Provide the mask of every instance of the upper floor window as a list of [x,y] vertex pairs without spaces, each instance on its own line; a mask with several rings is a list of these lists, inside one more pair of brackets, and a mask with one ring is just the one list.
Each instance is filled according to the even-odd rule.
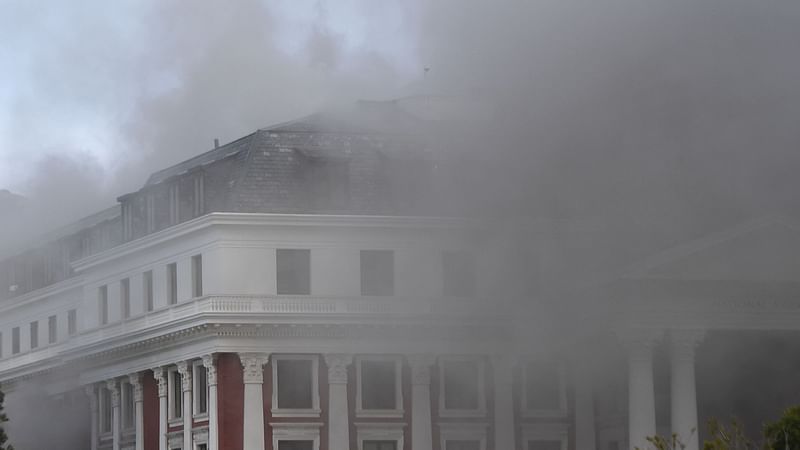
[[169,305],[175,305],[178,301],[178,292],[177,269],[177,263],[171,263],[166,266],[167,295],[167,301]]
[[30,348],[33,349],[38,348],[39,344],[39,326],[38,321],[30,322]]
[[443,295],[455,297],[469,297],[475,294],[475,284],[474,261],[471,255],[466,252],[458,251],[448,251],[443,253]]
[[154,307],[153,276],[153,271],[147,271],[143,273],[143,296],[144,310],[148,312],[152,311]]
[[77,309],[70,309],[67,316],[68,322],[68,334],[73,335],[77,333]]
[[203,214],[205,206],[204,189],[204,178],[202,173],[197,173],[192,176],[187,176],[181,177],[178,181],[177,189],[175,194],[178,200],[178,208],[177,212],[178,218],[178,222],[183,222],[199,216]]
[[481,441],[477,440],[445,440],[445,450],[482,450]]
[[170,369],[168,377],[168,391],[169,419],[181,419],[183,416],[182,385],[182,377],[180,373],[177,369]]
[[362,415],[367,415],[391,417],[402,416],[402,405],[401,362],[399,358],[391,357],[376,357],[358,358],[357,363],[357,414]]
[[361,295],[368,296],[389,296],[394,295],[394,252],[390,250],[361,250],[360,255],[361,289]]
[[276,249],[276,263],[277,293],[280,295],[310,295],[310,250],[306,249]]
[[120,285],[120,305],[123,319],[126,319],[130,317],[131,310],[130,309],[130,278],[126,278],[121,280]]
[[202,265],[202,255],[197,254],[191,258],[191,265],[192,287],[192,298],[201,297],[203,294],[203,281],[202,274],[203,270]]
[[57,339],[57,316],[53,315],[48,318],[48,344],[52,344],[56,343]]
[[207,369],[202,363],[202,361],[198,361],[193,364],[193,413],[195,416],[199,415],[203,415],[208,413],[208,388]]
[[320,411],[318,387],[318,360],[316,356],[298,355],[275,355],[272,362],[273,380],[273,406],[273,414],[277,416],[318,416]]
[[19,327],[15,327],[13,328],[12,329],[12,354],[16,354],[20,353],[20,329]]
[[121,389],[122,413],[122,428],[126,430],[134,428],[135,422],[135,405],[133,395],[133,385],[128,382],[121,382]]
[[566,396],[563,372],[563,367],[552,361],[531,361],[524,366],[524,381],[523,385],[525,414],[529,416],[550,416],[554,415],[561,416],[566,415]]
[[397,440],[364,440],[362,446],[363,444],[363,450],[397,450]]
[[104,387],[99,389],[100,411],[100,433],[110,433],[112,430],[112,405],[111,392],[106,388]]
[[314,450],[314,440],[278,440],[278,450]]
[[108,323],[109,316],[108,315],[108,290],[107,285],[103,285],[98,289],[98,293],[99,311],[99,321],[100,325],[104,325]]
[[442,416],[469,416],[485,414],[484,375],[484,362],[476,358],[464,357],[443,357],[439,363],[441,384],[440,389],[440,411]]

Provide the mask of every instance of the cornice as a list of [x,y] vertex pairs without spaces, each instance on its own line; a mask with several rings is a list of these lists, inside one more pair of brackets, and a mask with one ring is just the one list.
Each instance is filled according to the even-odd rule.
[[214,226],[308,227],[380,228],[399,229],[441,229],[478,226],[479,222],[469,219],[455,218],[407,216],[350,215],[294,214],[242,213],[224,213],[214,212],[122,244],[118,246],[73,262],[72,266],[75,271],[79,272],[161,244],[170,240]]

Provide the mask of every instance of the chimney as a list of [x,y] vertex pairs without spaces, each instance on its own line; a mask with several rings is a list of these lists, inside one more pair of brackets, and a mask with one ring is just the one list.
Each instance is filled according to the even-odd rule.
[[214,147],[215,149],[219,148],[219,142],[218,138],[215,138],[214,141]]

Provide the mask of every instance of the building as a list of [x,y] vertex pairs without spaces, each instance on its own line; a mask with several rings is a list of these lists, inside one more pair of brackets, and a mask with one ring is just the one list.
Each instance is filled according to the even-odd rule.
[[[688,449],[697,449],[698,414],[694,351],[708,331],[739,329],[797,330],[800,305],[793,295],[797,274],[794,227],[781,220],[763,221],[707,238],[659,255],[598,286],[612,301],[602,303],[612,319],[599,325],[603,339],[571,329],[531,338],[530,330],[551,320],[545,310],[520,319],[519,295],[497,295],[490,273],[507,258],[483,222],[439,213],[453,176],[471,172],[469,163],[433,152],[410,131],[426,125],[416,112],[418,98],[398,101],[362,103],[343,121],[320,114],[261,130],[151,175],[141,190],[120,197],[118,205],[50,235],[39,244],[0,263],[0,381],[23,424],[10,423],[11,434],[28,425],[48,448],[168,450],[552,450],[617,449],[643,443],[645,437],[665,430],[656,413],[664,409],[653,368],[656,345],[669,348],[671,428],[687,438]],[[607,374],[592,371],[599,358],[620,357]],[[533,224],[533,240],[543,245],[548,238]]]

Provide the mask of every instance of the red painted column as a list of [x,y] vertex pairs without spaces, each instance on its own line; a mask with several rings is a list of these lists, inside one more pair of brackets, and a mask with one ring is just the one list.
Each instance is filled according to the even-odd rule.
[[143,400],[144,420],[143,424],[144,440],[144,450],[158,450],[159,446],[158,433],[159,435],[159,403],[157,382],[153,376],[152,372],[148,370],[144,372],[142,379],[143,389]]
[[244,395],[243,370],[237,354],[223,353],[218,356],[218,393],[219,399],[218,403],[219,409],[219,448],[226,450],[243,450],[243,413]]

